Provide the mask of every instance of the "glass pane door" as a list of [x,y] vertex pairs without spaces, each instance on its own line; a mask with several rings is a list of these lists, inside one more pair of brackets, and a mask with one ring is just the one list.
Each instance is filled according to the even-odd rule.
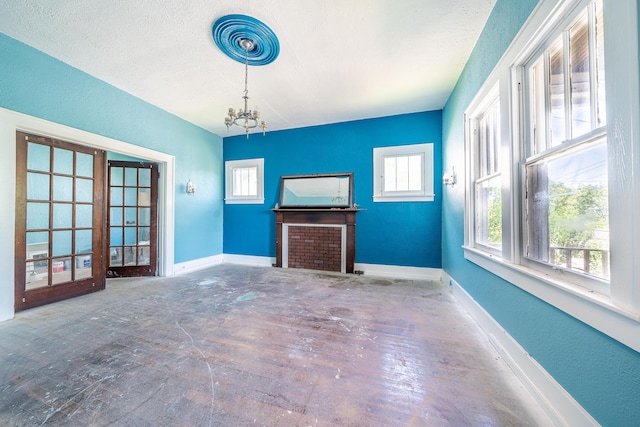
[[107,274],[111,277],[155,275],[156,265],[156,232],[157,166],[152,163],[110,161],[109,166],[109,262]]
[[101,259],[101,226],[103,222],[104,182],[103,172],[104,152],[53,139],[17,133],[17,178],[16,229],[25,238],[16,244],[16,309],[25,308],[103,288],[104,276],[102,267],[95,268],[94,264]]

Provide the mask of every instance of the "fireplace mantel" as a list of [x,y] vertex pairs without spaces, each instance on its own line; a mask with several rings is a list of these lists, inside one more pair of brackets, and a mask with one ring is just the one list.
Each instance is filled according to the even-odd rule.
[[[310,228],[333,228],[338,227],[344,230],[342,238],[344,242],[340,249],[343,260],[341,269],[328,268],[329,271],[340,271],[348,273],[354,273],[355,251],[355,236],[356,214],[360,209],[350,208],[331,209],[323,208],[277,208],[272,210],[276,213],[276,267],[283,267],[283,258],[289,259],[289,255],[286,251],[283,255],[283,249],[288,252],[289,242],[283,242],[283,231],[288,236],[287,229],[292,226],[297,230],[301,227],[309,227],[311,231],[316,232],[313,238],[307,239],[309,250],[317,249],[321,252],[322,243],[313,241],[318,235],[317,230]],[[301,267],[291,266],[286,263],[285,267],[302,268],[308,268],[320,270],[326,270],[321,254],[317,254],[318,260],[314,264]]]

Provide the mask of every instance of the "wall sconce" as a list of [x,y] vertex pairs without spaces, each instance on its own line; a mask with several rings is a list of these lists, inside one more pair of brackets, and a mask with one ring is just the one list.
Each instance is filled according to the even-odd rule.
[[455,185],[456,181],[456,177],[454,168],[452,167],[451,171],[445,171],[444,175],[443,176],[443,183],[444,185],[453,187]]
[[196,191],[196,187],[194,183],[189,179],[186,185],[186,193],[189,195],[194,195]]

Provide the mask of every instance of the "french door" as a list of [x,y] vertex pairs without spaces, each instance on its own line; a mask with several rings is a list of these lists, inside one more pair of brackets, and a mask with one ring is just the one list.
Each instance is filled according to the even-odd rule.
[[105,285],[104,239],[106,228],[104,224],[105,212],[105,152],[56,139],[16,132],[16,181],[15,310],[17,311],[103,289]]
[[108,161],[109,203],[108,227],[109,231],[109,254],[107,272],[107,277],[156,276],[157,256],[157,201],[158,167],[156,163],[119,161]]

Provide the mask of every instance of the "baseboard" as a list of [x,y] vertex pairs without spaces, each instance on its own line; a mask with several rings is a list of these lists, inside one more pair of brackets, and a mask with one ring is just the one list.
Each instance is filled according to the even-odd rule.
[[553,423],[558,426],[599,426],[599,424],[558,382],[519,345],[517,341],[506,332],[494,318],[487,312],[456,282],[443,270],[443,282],[449,284],[453,294],[485,333],[492,344],[508,364],[524,386],[537,402]]
[[225,263],[238,264],[250,266],[270,267],[274,265],[276,261],[275,257],[255,256],[247,255],[227,254],[223,254],[223,262]]
[[413,267],[389,265],[373,264],[355,263],[355,271],[362,271],[364,275],[380,276],[387,277],[418,280],[427,280],[440,281],[442,276],[442,270],[438,268]]
[[223,259],[224,259],[222,254],[213,256],[194,260],[176,264],[174,264],[173,271],[174,275],[179,275],[188,273],[206,268],[220,264],[224,262]]

